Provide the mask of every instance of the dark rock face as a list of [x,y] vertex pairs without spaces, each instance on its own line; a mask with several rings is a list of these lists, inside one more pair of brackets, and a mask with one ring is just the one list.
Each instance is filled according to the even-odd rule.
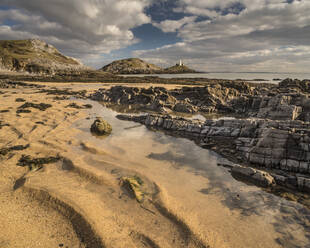
[[140,105],[145,109],[156,111],[173,111],[185,113],[195,113],[199,112],[204,113],[231,114],[241,115],[244,117],[252,117],[276,120],[300,120],[310,122],[310,100],[309,96],[310,92],[310,81],[303,81],[286,79],[278,85],[260,85],[254,86],[244,82],[231,82],[211,84],[199,87],[184,87],[180,89],[167,90],[161,87],[142,89],[131,87],[116,86],[109,89],[100,89],[90,97],[94,100],[127,105]]
[[106,121],[100,117],[97,117],[97,118],[91,126],[91,132],[96,134],[99,135],[107,135],[111,134],[112,130],[112,126]]
[[173,110],[179,112],[189,113],[204,112],[210,113],[215,112],[225,112],[228,108],[231,112],[231,107],[226,103],[233,99],[245,95],[255,94],[251,88],[251,87],[244,83],[238,83],[234,84],[230,83],[221,83],[217,84],[211,84],[210,86],[200,87],[184,87],[181,89],[168,90],[162,87],[159,87],[144,89],[132,87],[116,86],[108,90],[106,89],[100,89],[90,97],[94,100],[120,104],[125,104],[129,105],[134,104],[144,105],[142,106],[147,109],[157,110],[156,105],[159,109],[164,108],[168,110]]

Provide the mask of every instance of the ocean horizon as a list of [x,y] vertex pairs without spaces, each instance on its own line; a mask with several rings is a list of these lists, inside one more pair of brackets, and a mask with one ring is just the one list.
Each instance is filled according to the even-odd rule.
[[208,73],[199,73],[177,74],[139,74],[121,75],[119,76],[132,77],[137,77],[152,76],[162,78],[199,78],[220,79],[235,80],[239,79],[244,80],[254,80],[257,82],[263,81],[262,82],[276,83],[288,78],[303,80],[306,79],[310,79],[310,73],[280,73],[258,72],[210,72]]

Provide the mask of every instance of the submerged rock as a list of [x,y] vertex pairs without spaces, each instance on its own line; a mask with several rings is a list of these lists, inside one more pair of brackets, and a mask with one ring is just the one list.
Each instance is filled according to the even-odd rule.
[[121,186],[125,188],[132,196],[133,197],[140,203],[142,202],[144,198],[144,194],[141,188],[142,184],[143,186],[143,181],[137,176],[133,176],[135,177],[122,177],[120,181]]
[[91,132],[96,134],[99,135],[107,135],[111,134],[112,130],[112,126],[106,121],[102,118],[101,117],[97,117],[93,124],[91,126]]
[[239,165],[235,165],[231,170],[232,175],[243,179],[246,180],[248,180],[254,183],[264,187],[269,187],[275,184],[275,181],[273,177],[268,173],[267,172],[248,167],[241,166]]

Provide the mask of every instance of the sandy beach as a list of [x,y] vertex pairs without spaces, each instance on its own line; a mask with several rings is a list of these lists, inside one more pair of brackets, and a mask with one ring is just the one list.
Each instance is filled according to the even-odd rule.
[[[305,248],[309,241],[305,228],[309,223],[308,210],[297,204],[264,192],[255,186],[250,186],[234,180],[223,168],[214,169],[212,176],[222,181],[218,188],[219,181],[211,181],[207,174],[212,172],[189,167],[193,164],[206,164],[216,166],[216,155],[195,146],[192,142],[181,139],[168,140],[164,134],[152,132],[134,123],[117,121],[108,110],[98,103],[67,96],[63,98],[43,91],[39,88],[18,86],[15,88],[1,89],[0,116],[0,141],[2,150],[0,172],[0,247],[127,247],[216,247],[291,247],[295,244]],[[138,176],[143,182],[142,189],[145,194],[143,202],[139,202],[120,185],[121,178]],[[89,129],[96,116],[100,116],[108,120],[113,128],[112,136],[100,138],[90,134]],[[39,84],[48,86],[42,89],[74,87],[75,91],[85,89],[84,85],[64,84]],[[19,108],[26,103],[51,105],[44,110],[31,107]],[[17,166],[23,156],[33,161],[23,166]],[[291,224],[281,226],[287,218],[291,220]],[[192,157],[184,156],[185,150],[191,153]],[[179,158],[178,163],[172,161],[171,156]],[[90,91],[103,85],[93,85]],[[260,206],[255,202],[259,198],[262,202]],[[38,159],[45,162],[37,166]],[[92,108],[84,106],[91,103]],[[175,146],[182,143],[182,148]],[[289,235],[294,232],[294,239]]]

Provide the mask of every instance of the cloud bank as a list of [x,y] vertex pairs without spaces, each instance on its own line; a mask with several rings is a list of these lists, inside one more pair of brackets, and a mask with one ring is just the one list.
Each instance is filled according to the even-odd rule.
[[144,9],[151,4],[149,0],[78,0],[48,0],[44,1],[40,0],[0,0],[0,6],[10,7],[0,11],[0,37],[3,39],[12,39],[39,38],[51,43],[64,52],[80,58],[101,56],[100,54],[109,52],[116,49],[122,48],[137,42],[131,30],[133,28],[143,24],[148,23],[152,20],[144,13]]
[[242,0],[238,1],[230,0],[215,1],[211,0],[179,0],[179,6],[174,11],[190,14],[198,20],[202,17],[206,17],[200,21],[191,21],[185,22],[186,18],[172,21],[167,20],[153,24],[157,27],[161,28],[163,32],[177,32],[178,36],[182,38],[183,42],[151,50],[142,51],[136,51],[134,55],[149,59],[160,59],[164,62],[171,63],[182,58],[189,64],[201,70],[208,71],[258,71],[281,72],[307,72],[310,65],[310,1],[305,0],[297,1],[269,0]]
[[[40,38],[52,44],[68,55],[76,57],[91,65],[95,64],[99,66],[106,54],[142,41],[135,37],[133,29],[142,25],[150,23],[164,33],[174,34],[181,42],[151,49],[132,51],[132,56],[140,57],[152,62],[170,65],[181,59],[194,68],[205,71],[259,71],[282,72],[308,72],[310,65],[310,0],[156,0],[39,0],[0,0],[0,39],[15,39]],[[153,6],[174,6],[161,12],[168,17],[159,21],[152,20],[152,13],[148,13],[147,9]]]

